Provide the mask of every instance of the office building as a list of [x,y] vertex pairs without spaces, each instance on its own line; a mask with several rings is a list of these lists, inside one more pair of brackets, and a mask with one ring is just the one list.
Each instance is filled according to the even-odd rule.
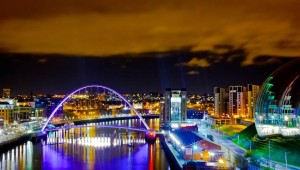
[[229,89],[229,114],[234,118],[245,118],[246,116],[246,87],[242,86],[230,86]]
[[161,116],[161,121],[162,123],[169,122],[185,122],[187,117],[187,112],[186,108],[187,104],[187,96],[186,89],[173,89],[167,88],[164,95],[165,99],[164,110],[163,114]]
[[255,104],[257,96],[259,91],[259,87],[258,85],[248,84],[247,87],[247,115],[246,117],[250,119],[253,119],[254,118]]
[[14,105],[11,103],[7,101],[0,101],[0,118],[2,118],[5,123],[13,123],[17,116],[15,112],[14,111]]
[[224,88],[216,87],[214,89],[214,115],[215,117],[219,117],[223,114],[227,113],[227,106],[226,108],[227,102],[226,103],[228,96],[228,95],[225,90]]

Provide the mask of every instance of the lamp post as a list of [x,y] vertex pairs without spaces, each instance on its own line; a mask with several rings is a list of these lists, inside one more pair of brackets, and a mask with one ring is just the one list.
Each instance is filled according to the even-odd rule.
[[269,168],[271,165],[270,152],[270,140],[268,141],[268,145],[269,159]]
[[284,116],[285,126],[288,126],[288,122],[289,120],[288,116]]
[[219,158],[218,161],[218,163],[220,167],[224,167],[225,165],[225,161],[221,158]]
[[194,162],[194,150],[197,150],[198,148],[198,146],[197,145],[193,145],[192,148],[192,159]]
[[287,170],[287,152],[285,152],[285,157],[286,169]]
[[194,157],[193,146],[192,149],[192,161],[194,161]]

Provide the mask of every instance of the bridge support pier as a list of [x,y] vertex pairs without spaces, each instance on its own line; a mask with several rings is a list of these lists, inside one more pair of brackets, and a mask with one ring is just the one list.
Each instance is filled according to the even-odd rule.
[[40,133],[35,133],[31,135],[31,140],[33,143],[37,143],[38,142],[42,139],[44,140],[47,139],[47,133],[45,132],[38,132]]
[[155,143],[156,139],[156,135],[155,131],[151,130],[149,131],[147,131],[145,135],[145,141],[148,143]]

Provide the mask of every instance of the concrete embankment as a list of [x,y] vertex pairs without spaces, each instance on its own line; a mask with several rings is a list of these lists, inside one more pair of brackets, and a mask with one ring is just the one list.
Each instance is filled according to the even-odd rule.
[[169,163],[171,169],[178,170],[182,170],[183,168],[183,163],[179,163],[181,162],[177,159],[176,154],[176,152],[175,154],[173,150],[172,152],[172,148],[165,142],[164,137],[163,135],[159,135],[160,141],[161,144],[164,150]]
[[32,138],[32,135],[30,134],[22,134],[24,135],[20,135],[13,137],[15,138],[7,139],[7,137],[1,136],[5,138],[0,144],[0,152],[2,153],[7,151],[13,148],[26,142]]

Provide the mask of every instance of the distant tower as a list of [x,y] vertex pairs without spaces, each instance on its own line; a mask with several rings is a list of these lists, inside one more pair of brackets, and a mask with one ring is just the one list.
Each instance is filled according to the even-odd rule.
[[186,111],[187,96],[186,89],[173,89],[167,88],[165,92],[165,105],[163,114],[161,118],[161,122],[163,123],[168,122],[184,122],[186,121],[187,109]]
[[10,89],[6,88],[7,89],[3,89],[3,93],[2,97],[5,98],[10,98],[11,97],[10,93]]
[[258,85],[248,84],[247,87],[247,117],[251,119],[255,118],[254,117],[254,109],[257,96],[259,91],[259,87]]
[[242,86],[230,86],[229,89],[229,113],[232,117],[236,118],[245,117],[246,109],[246,87]]
[[219,117],[223,114],[221,113],[225,113],[227,112],[226,107],[227,109],[226,104],[226,99],[228,96],[228,95],[225,90],[224,88],[216,87],[214,89],[214,115],[215,117]]

